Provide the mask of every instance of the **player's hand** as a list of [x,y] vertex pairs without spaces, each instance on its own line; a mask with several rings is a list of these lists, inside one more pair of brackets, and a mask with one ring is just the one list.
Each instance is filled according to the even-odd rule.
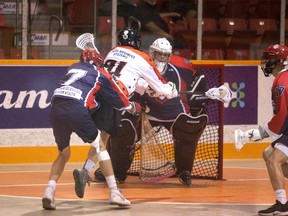
[[151,97],[155,97],[156,92],[149,86],[148,87],[146,90],[146,93]]
[[131,103],[132,108],[128,110],[127,111],[134,116],[140,116],[142,109],[142,108],[139,104],[135,102],[131,102],[130,105]]
[[252,141],[254,142],[259,141],[263,139],[260,133],[259,129],[251,129],[244,132],[240,129],[236,129],[238,130],[235,130],[235,146],[236,150],[240,150],[247,142]]
[[178,97],[178,91],[177,91],[175,83],[174,83],[170,81],[168,83],[171,87],[172,88],[172,92],[170,96],[166,97],[169,99],[171,99],[175,97]]

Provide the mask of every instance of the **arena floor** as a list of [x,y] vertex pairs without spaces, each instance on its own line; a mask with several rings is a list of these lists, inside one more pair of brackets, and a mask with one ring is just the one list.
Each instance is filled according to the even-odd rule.
[[85,195],[83,199],[78,199],[74,192],[74,181],[72,175],[72,169],[83,167],[83,163],[71,163],[67,164],[66,169],[57,186],[56,199],[56,205],[57,209],[54,211],[46,211],[42,209],[41,198],[48,179],[51,164],[0,165],[0,216],[39,216],[43,215],[56,216],[98,215],[105,216],[173,216],[184,216],[189,215],[202,216],[206,215],[221,216],[253,216],[257,215],[257,211],[266,208],[275,202],[274,193],[270,184],[267,171],[264,163],[261,159],[245,160],[227,160],[224,161],[223,180],[202,180],[194,179],[190,187],[185,186],[180,183],[177,178],[169,178],[153,184],[146,184],[142,182],[136,177],[129,176],[125,183],[119,185],[126,198],[130,200],[132,204],[130,208],[121,208],[109,205],[108,200],[108,190],[105,183],[91,183],[90,187],[86,187]]

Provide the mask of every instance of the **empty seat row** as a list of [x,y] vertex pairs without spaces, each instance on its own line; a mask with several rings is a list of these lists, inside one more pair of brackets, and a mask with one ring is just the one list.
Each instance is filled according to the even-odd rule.
[[[22,52],[21,48],[14,48],[14,47],[9,49],[9,55],[7,56],[4,49],[2,48],[0,48],[0,59],[22,59]],[[30,58],[28,59],[40,59],[41,57],[40,52],[38,48],[32,47],[31,54],[31,56],[27,56]],[[27,54],[29,55],[29,53]]]
[[[227,34],[232,34],[234,30],[256,30],[258,35],[262,35],[265,30],[275,30],[279,29],[279,24],[277,20],[273,19],[252,18],[248,19],[234,18],[221,18],[217,20],[213,18],[203,18],[202,21],[202,31],[210,30],[223,30],[227,31]],[[169,23],[170,29],[172,30],[171,33],[176,31],[187,30],[197,30],[197,19],[195,18],[196,19],[192,19],[185,21],[179,21],[176,23]],[[286,21],[286,25],[288,28],[288,18]],[[167,18],[164,21],[169,22]]]
[[271,18],[275,19],[279,17],[281,5],[281,0],[225,0],[203,0],[203,17],[218,18],[225,18],[229,17],[238,18],[247,18],[251,17],[258,18]]
[[[259,60],[261,59],[264,48],[258,48],[256,49],[203,49],[201,59],[204,60],[249,60],[254,59]],[[196,50],[186,49],[173,49],[173,53],[174,55],[178,55],[191,60],[195,60],[197,56],[196,55]]]

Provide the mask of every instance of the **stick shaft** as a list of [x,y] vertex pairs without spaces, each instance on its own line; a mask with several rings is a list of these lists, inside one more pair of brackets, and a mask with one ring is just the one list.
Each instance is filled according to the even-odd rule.
[[182,94],[193,95],[197,95],[202,96],[206,95],[206,92],[196,92],[184,91],[180,91],[177,93]]

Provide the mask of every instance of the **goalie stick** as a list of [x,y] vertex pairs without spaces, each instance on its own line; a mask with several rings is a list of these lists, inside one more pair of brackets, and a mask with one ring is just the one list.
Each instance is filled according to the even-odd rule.
[[201,96],[206,97],[211,99],[215,99],[220,101],[224,103],[228,103],[231,99],[232,95],[232,93],[228,86],[223,85],[219,87],[212,88],[205,92],[201,92],[185,91],[181,91],[177,92],[180,94],[184,94],[191,95],[190,99],[191,101],[194,97]]
[[[159,139],[157,137],[157,133],[155,132],[146,116],[145,112],[142,112],[142,120],[141,143],[141,147],[140,152],[141,150],[140,165],[140,178],[143,182],[147,183],[151,183],[166,178],[173,176],[176,172],[176,168],[174,162],[170,160],[167,154],[161,145],[165,145],[164,143],[160,143]],[[153,163],[150,162],[153,161]]]

